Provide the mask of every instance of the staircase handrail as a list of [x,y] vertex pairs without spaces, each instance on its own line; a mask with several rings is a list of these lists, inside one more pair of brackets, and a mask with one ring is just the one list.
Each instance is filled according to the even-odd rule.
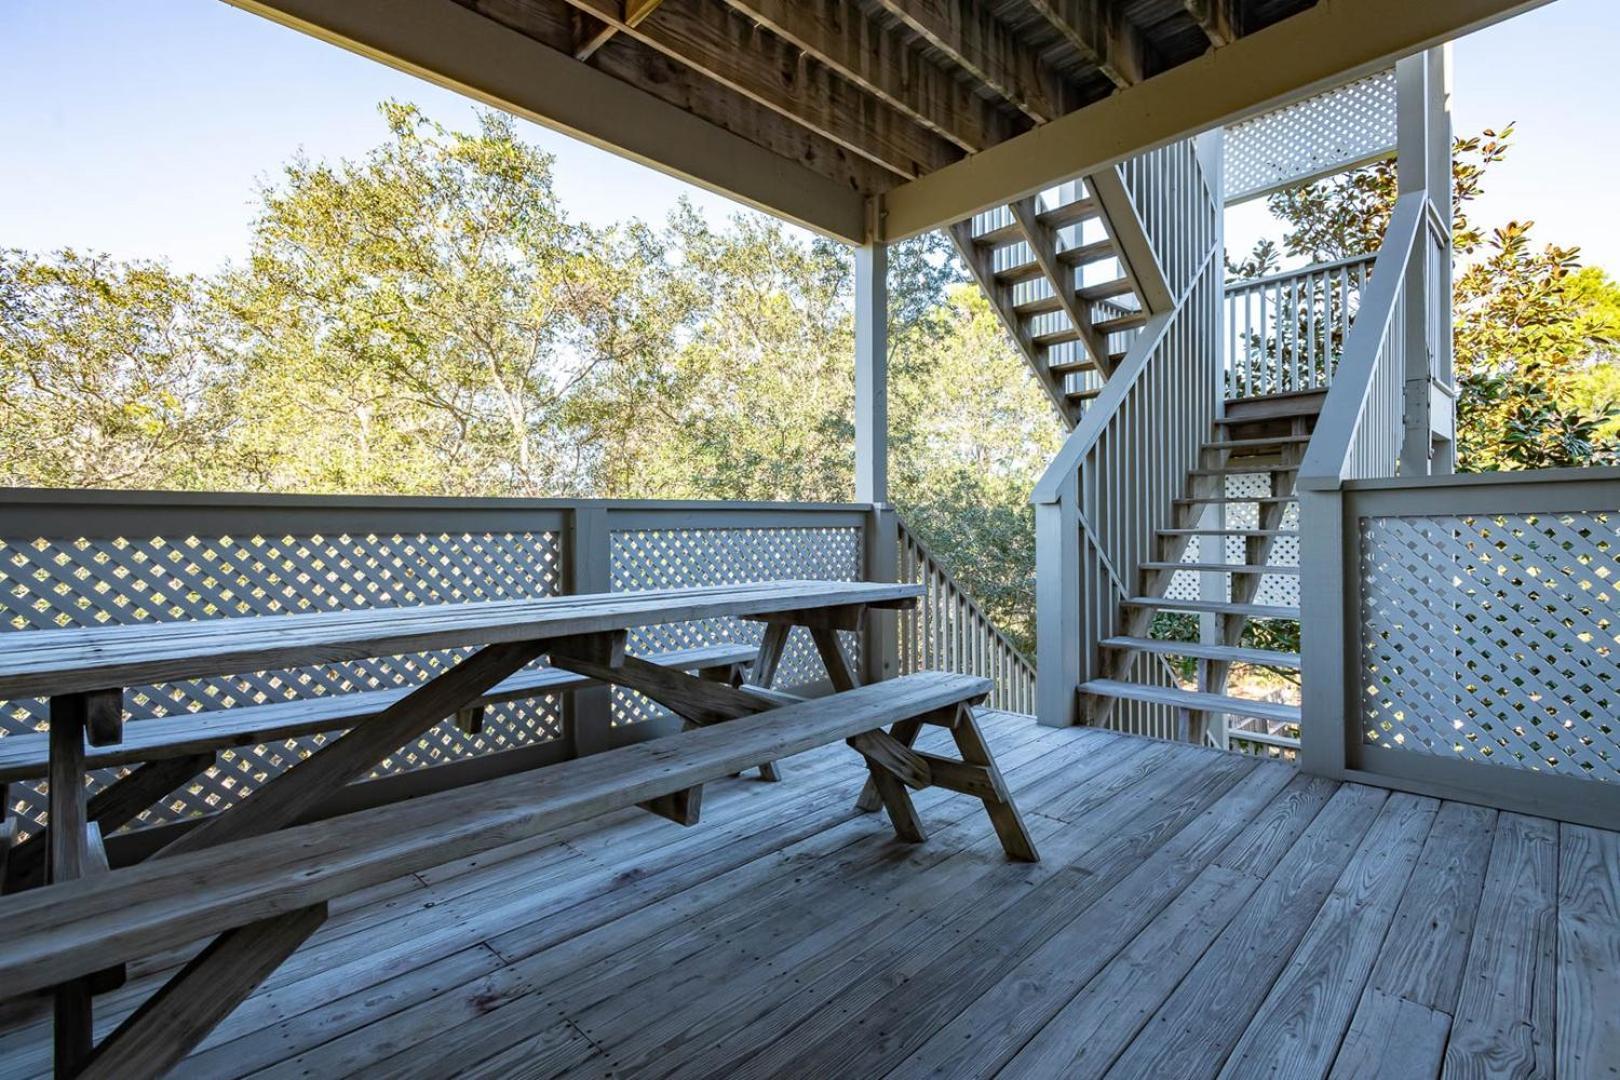
[[1065,481],[1077,471],[1085,456],[1112,425],[1115,415],[1158,352],[1162,339],[1183,311],[1187,297],[1202,278],[1216,252],[1212,248],[1206,255],[1198,271],[1175,299],[1172,309],[1168,312],[1149,317],[1128,352],[1043,473],[1033,490],[1031,501],[1036,505],[1059,502]]
[[1376,259],[1370,283],[1362,295],[1360,307],[1349,334],[1336,377],[1324,401],[1296,483],[1296,490],[1337,490],[1350,475],[1357,436],[1362,433],[1375,386],[1382,378],[1404,384],[1405,373],[1389,367],[1402,359],[1397,350],[1386,348],[1402,302],[1408,268],[1420,245],[1437,226],[1437,216],[1432,213],[1426,192],[1413,192],[1398,198]]

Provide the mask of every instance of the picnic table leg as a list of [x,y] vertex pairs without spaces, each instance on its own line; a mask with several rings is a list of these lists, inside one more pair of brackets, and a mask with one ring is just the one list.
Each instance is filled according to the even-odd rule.
[[1039,858],[1030,835],[995,763],[971,708],[964,703],[955,724],[951,730],[962,759],[965,763],[986,769],[993,792],[980,796],[1008,856],[1021,861],[1038,862]]
[[[786,623],[766,623],[759,653],[749,674],[748,684],[770,689],[780,664],[792,626]],[[761,779],[770,782],[778,782],[782,779],[779,765],[774,762],[765,762],[758,767]]]
[[275,778],[246,801],[206,820],[156,853],[157,858],[205,848],[220,843],[273,832],[291,824],[318,807],[348,783],[360,777],[395,750],[417,738],[529,662],[547,653],[550,640],[490,644],[421,686],[377,716],[356,727]]
[[[860,682],[842,647],[835,629],[811,629],[812,637],[835,691],[840,692],[856,688]],[[885,806],[886,802],[877,774],[874,770],[869,776],[856,802],[857,811],[873,814]],[[915,739],[921,726],[920,722],[904,721],[892,726],[890,734],[909,747]]]
[[[86,813],[88,820],[104,836],[126,824],[164,796],[211,767],[216,759],[213,751],[144,763],[88,799]],[[11,855],[9,876],[4,878],[7,891],[16,891],[43,883],[47,849],[53,829],[48,825],[15,848]]]
[[[92,859],[88,845],[85,785],[85,739],[89,706],[87,694],[70,694],[51,698],[49,725],[48,807],[50,831],[47,875],[52,882],[70,881],[85,875]],[[92,1049],[92,993],[89,979],[80,978],[60,985],[54,990],[53,1021],[54,1071],[59,1078],[77,1075]]]

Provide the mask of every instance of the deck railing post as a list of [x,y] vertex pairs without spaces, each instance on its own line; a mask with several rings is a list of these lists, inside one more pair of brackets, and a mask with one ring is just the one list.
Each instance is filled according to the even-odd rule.
[[[612,535],[609,509],[598,506],[574,506],[567,513],[564,568],[564,592],[571,594],[604,593],[612,590]],[[563,730],[573,755],[581,757],[611,748],[612,691],[605,686],[573,691],[563,701]]]
[[1080,583],[1080,532],[1077,505],[1077,473],[1066,477],[1056,500],[1035,504],[1037,559],[1037,719],[1046,726],[1070,726],[1079,722],[1077,695],[1082,655],[1092,646],[1082,634]]

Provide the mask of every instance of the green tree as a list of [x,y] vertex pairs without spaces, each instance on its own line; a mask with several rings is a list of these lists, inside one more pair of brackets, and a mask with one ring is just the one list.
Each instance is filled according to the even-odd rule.
[[195,487],[205,481],[230,421],[214,390],[222,360],[211,333],[214,322],[197,282],[151,262],[119,263],[106,257],[66,250],[46,258],[0,249],[0,458],[4,484],[74,487]]
[[551,159],[518,139],[510,118],[486,112],[476,133],[448,132],[406,104],[382,105],[389,138],[360,161],[329,165],[295,158],[275,186],[264,191],[248,264],[219,282],[220,305],[233,313],[240,360],[238,447],[263,488],[548,495],[581,495],[593,489],[589,433],[601,412],[579,407],[597,386],[627,377],[616,368],[647,363],[660,352],[670,325],[652,278],[659,263],[658,245],[644,227],[595,232],[567,220],[552,188]]
[[[1614,459],[1620,447],[1620,415],[1615,406],[1612,347],[1620,330],[1620,286],[1596,268],[1580,269],[1578,248],[1531,244],[1532,221],[1513,221],[1488,231],[1470,216],[1471,205],[1483,190],[1490,168],[1507,158],[1514,129],[1510,126],[1455,141],[1453,151],[1453,245],[1464,266],[1456,278],[1453,302],[1455,372],[1458,384],[1458,467],[1474,471],[1596,464]],[[1283,254],[1313,262],[1340,259],[1379,249],[1397,197],[1396,165],[1389,161],[1271,196],[1268,207],[1288,225],[1280,248],[1266,240],[1241,261],[1228,263],[1229,272],[1243,277],[1276,271]]]

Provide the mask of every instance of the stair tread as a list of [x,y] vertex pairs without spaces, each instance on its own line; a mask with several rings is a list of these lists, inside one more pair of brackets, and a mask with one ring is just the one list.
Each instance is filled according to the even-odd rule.
[[1099,321],[1094,324],[1093,328],[1097,333],[1108,334],[1139,328],[1147,322],[1148,316],[1144,313],[1133,313]]
[[1084,287],[1076,291],[1078,298],[1085,302],[1096,302],[1134,293],[1134,288],[1129,278],[1121,277],[1110,281]]
[[1271,473],[1298,472],[1300,467],[1296,464],[1277,464],[1275,465],[1254,465],[1208,469],[1194,469],[1189,471],[1190,476],[1236,476],[1259,475]]
[[1195,504],[1208,505],[1265,503],[1292,503],[1297,501],[1297,496],[1291,495],[1282,496],[1263,496],[1237,497],[1217,496],[1180,498],[1173,500],[1175,504],[1186,505]]
[[1100,395],[1102,387],[1096,387],[1081,390],[1065,392],[1065,398],[1070,401],[1075,402],[1091,400]]
[[1104,679],[1098,679],[1079,685],[1080,692],[1101,696],[1127,699],[1251,717],[1288,723],[1300,723],[1300,708],[1273,702],[1263,702],[1223,695]]
[[1204,450],[1239,449],[1307,444],[1312,436],[1306,435],[1278,435],[1280,436],[1258,438],[1214,441],[1204,444]]
[[1185,570],[1199,572],[1224,572],[1254,574],[1272,573],[1286,575],[1297,575],[1301,572],[1299,566],[1236,564],[1200,562],[1181,562],[1177,563],[1151,561],[1140,564],[1143,570]]
[[1097,216],[1099,211],[1096,202],[1090,198],[1082,198],[1061,206],[1038,213],[1035,218],[1040,224],[1056,229]]
[[1105,639],[1101,644],[1106,647],[1222,661],[1265,665],[1296,669],[1300,667],[1300,656],[1294,653],[1199,642],[1185,642],[1124,636]]
[[1229,529],[1170,528],[1158,530],[1158,535],[1165,536],[1187,535],[1192,536],[1261,537],[1298,537],[1298,530]]
[[1127,606],[1152,608],[1164,610],[1237,615],[1253,618],[1268,618],[1298,620],[1300,613],[1298,607],[1233,603],[1226,601],[1174,600],[1162,597],[1139,596],[1125,599],[1122,603]]

